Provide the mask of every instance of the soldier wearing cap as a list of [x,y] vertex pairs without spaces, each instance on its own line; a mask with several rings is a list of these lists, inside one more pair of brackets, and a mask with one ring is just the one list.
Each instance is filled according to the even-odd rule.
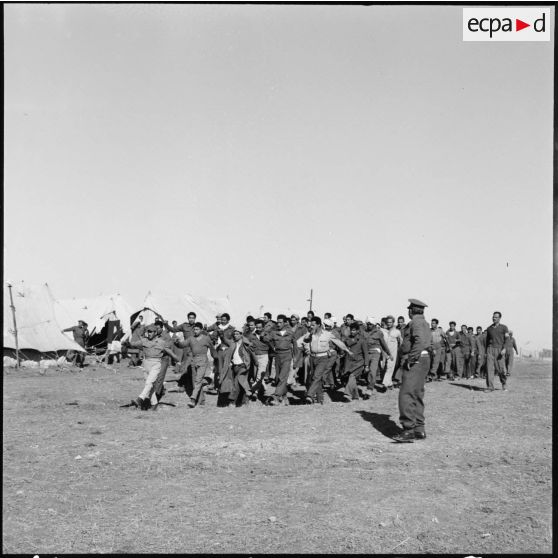
[[[89,333],[87,328],[88,324],[82,320],[78,320],[78,325],[67,328],[62,330],[62,332],[72,332],[73,336],[75,342],[85,350],[87,341],[89,337]],[[75,357],[75,364],[80,368],[84,367],[85,352],[76,352]]]
[[432,333],[429,326],[424,317],[424,308],[428,306],[419,300],[410,298],[408,307],[410,322],[406,325],[403,335],[403,340],[401,351],[407,357],[404,365],[399,395],[399,401],[400,421],[404,431],[392,438],[398,442],[412,442],[416,439],[425,439],[424,396],[424,387],[430,366],[432,345]]

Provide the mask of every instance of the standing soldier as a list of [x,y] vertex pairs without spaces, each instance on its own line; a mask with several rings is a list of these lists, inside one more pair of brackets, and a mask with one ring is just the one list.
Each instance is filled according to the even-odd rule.
[[486,345],[487,361],[486,365],[487,371],[487,388],[483,391],[488,392],[494,392],[494,371],[498,374],[501,382],[503,391],[507,391],[505,365],[504,359],[506,351],[505,347],[505,343],[509,335],[508,327],[500,323],[502,313],[497,311],[493,313],[493,324],[488,327],[486,331]]
[[89,338],[89,333],[87,328],[88,324],[82,320],[78,320],[78,325],[67,328],[62,330],[62,332],[72,332],[73,336],[75,342],[84,349],[84,352],[80,352],[76,351],[75,356],[74,362],[79,368],[83,368],[84,366],[86,344]]
[[[429,373],[430,379],[437,380],[441,380],[444,376],[443,372],[445,357],[445,348],[447,344],[446,336],[443,328],[439,327],[439,319],[431,319],[431,328],[433,344],[433,352],[434,352]],[[438,371],[441,364],[442,370],[442,376],[438,377]]]
[[509,377],[512,371],[514,362],[514,350],[517,356],[518,352],[515,338],[513,338],[513,331],[509,330],[509,336],[506,340],[505,345],[506,352],[505,356],[506,376]]
[[432,344],[432,334],[429,326],[424,317],[424,309],[428,305],[416,299],[409,299],[410,305],[408,306],[410,322],[406,326],[401,352],[407,357],[402,375],[402,381],[399,394],[399,401],[400,421],[404,431],[392,438],[398,442],[412,442],[416,439],[426,439],[424,411],[424,390],[426,379],[430,366],[430,355]]

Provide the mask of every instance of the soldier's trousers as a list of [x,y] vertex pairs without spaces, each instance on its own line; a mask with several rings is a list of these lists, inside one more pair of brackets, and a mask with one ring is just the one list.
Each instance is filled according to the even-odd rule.
[[408,370],[403,369],[402,376],[402,381],[399,393],[399,402],[400,420],[402,427],[406,430],[424,431],[425,420],[424,415],[424,404],[425,382],[430,366],[430,355],[422,355],[417,362]]
[[373,350],[369,353],[370,359],[369,365],[370,369],[368,375],[368,386],[372,389],[374,386],[376,379],[376,375],[381,355],[380,351]]
[[276,353],[274,358],[275,362],[276,377],[278,381],[274,394],[275,396],[282,397],[287,393],[288,378],[291,370],[292,354],[290,350],[289,351],[279,352]]
[[514,363],[514,353],[513,349],[511,350],[506,350],[505,359],[505,361],[506,371],[508,375],[511,375],[513,369]]
[[326,356],[318,357],[311,356],[310,360],[312,381],[307,393],[307,397],[314,398],[319,402],[323,402],[323,380],[327,369],[329,357]]
[[488,389],[494,389],[494,375],[496,370],[501,382],[503,388],[506,384],[506,376],[504,358],[500,353],[501,349],[493,347],[487,347],[487,359],[486,366],[487,376],[486,380]]
[[454,371],[458,377],[463,377],[463,368],[464,362],[462,350],[460,346],[454,346],[446,355],[446,362],[445,371],[450,377],[454,376]]

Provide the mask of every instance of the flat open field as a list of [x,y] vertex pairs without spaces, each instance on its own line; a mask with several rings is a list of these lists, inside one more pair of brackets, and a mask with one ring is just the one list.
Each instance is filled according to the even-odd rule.
[[183,393],[167,393],[165,401],[178,403],[176,408],[161,405],[156,413],[118,407],[138,394],[143,384],[143,372],[122,367],[114,371],[94,366],[78,369],[4,371],[3,502],[3,552],[28,554],[108,552],[221,553],[227,552],[284,553],[548,553],[552,551],[551,512],[551,418],[552,384],[550,363],[518,361],[507,392],[482,393],[483,380],[428,383],[426,398],[428,440],[398,445],[388,437],[398,423],[397,390],[355,403],[330,402],[313,406],[267,407],[254,403],[245,408],[216,408],[216,396],[209,396],[205,408],[188,409]]

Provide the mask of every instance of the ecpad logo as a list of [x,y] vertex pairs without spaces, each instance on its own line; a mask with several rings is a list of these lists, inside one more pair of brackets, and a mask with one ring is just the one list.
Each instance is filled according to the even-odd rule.
[[550,35],[551,17],[550,8],[463,8],[463,41],[550,41]]

